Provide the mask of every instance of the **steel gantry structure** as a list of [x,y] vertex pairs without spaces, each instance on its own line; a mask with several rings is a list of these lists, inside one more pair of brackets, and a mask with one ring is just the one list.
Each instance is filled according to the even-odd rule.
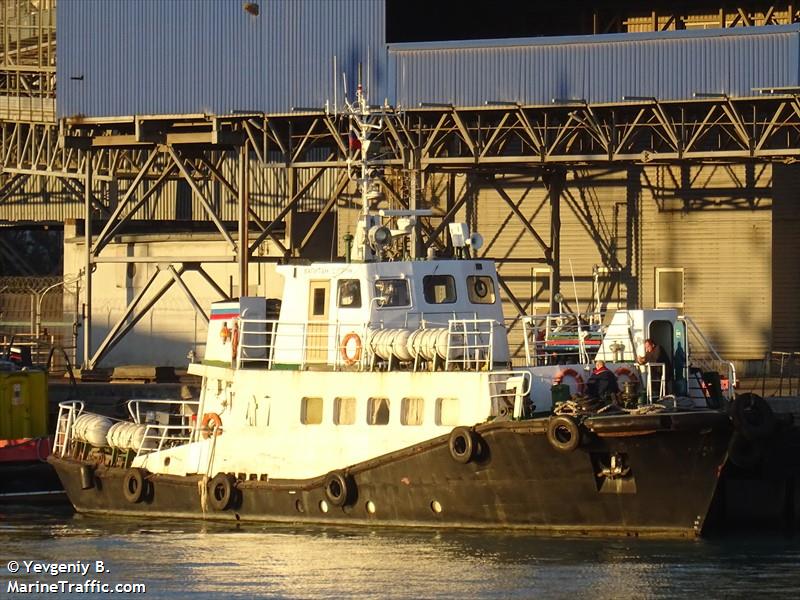
[[[146,116],[90,119],[78,116],[55,123],[2,122],[2,175],[0,203],[9,198],[28,176],[58,178],[69,193],[82,198],[84,215],[86,294],[84,366],[94,366],[174,284],[184,291],[200,315],[207,318],[181,279],[185,271],[197,271],[221,297],[228,294],[203,270],[203,263],[238,262],[239,289],[247,289],[248,262],[276,259],[259,255],[258,249],[268,239],[285,258],[300,257],[325,216],[344,202],[356,153],[350,142],[348,116],[323,110],[273,114]],[[610,165],[768,161],[795,162],[800,156],[800,90],[771,89],[747,99],[708,95],[689,101],[660,101],[654,98],[628,98],[613,104],[588,104],[578,99],[537,106],[500,102],[469,108],[438,104],[410,108],[372,107],[382,124],[370,148],[373,162],[385,171],[381,175],[387,204],[399,208],[429,208],[418,179],[434,173],[467,175],[467,185],[459,198],[448,185],[446,203],[422,223],[416,251],[447,251],[447,225],[462,208],[469,212],[477,186],[491,184],[541,250],[540,262],[552,269],[551,297],[559,290],[560,196],[567,168]],[[184,180],[203,208],[204,218],[229,250],[217,256],[115,257],[102,251],[137,218],[137,213],[166,181]],[[92,271],[102,262],[149,262],[158,265],[156,272],[130,302],[123,316],[96,350],[90,347]],[[498,173],[538,173],[548,190],[550,213],[550,232],[537,232],[493,178]],[[286,183],[281,206],[269,217],[249,199],[250,171],[256,167],[275,171]],[[298,235],[289,224],[314,183],[324,174],[334,174],[332,189],[309,229]],[[235,223],[225,220],[205,185],[212,180],[237,207]],[[98,193],[98,184],[113,182],[118,194]],[[523,309],[507,285],[502,286],[516,308]],[[159,286],[154,283],[159,273],[166,273],[166,281]]]

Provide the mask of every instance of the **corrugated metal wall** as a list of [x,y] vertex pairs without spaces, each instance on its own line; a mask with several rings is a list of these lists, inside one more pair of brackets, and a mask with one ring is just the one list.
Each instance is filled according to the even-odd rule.
[[[750,359],[762,356],[774,337],[784,349],[800,347],[800,304],[791,301],[800,287],[796,266],[800,250],[800,228],[795,217],[773,227],[773,198],[783,198],[784,214],[789,214],[798,197],[799,168],[781,166],[782,176],[774,178],[771,165],[707,166],[679,167],[666,166],[612,170],[570,170],[562,196],[561,262],[562,292],[571,310],[578,304],[583,312],[593,307],[592,274],[593,265],[620,268],[619,285],[608,290],[601,300],[610,308],[619,301],[622,307],[655,307],[655,269],[659,267],[683,267],[685,282],[684,308],[678,310],[694,318],[721,354],[730,359]],[[541,258],[544,253],[494,189],[483,187],[479,195],[476,223],[486,242],[480,254],[500,259],[511,257],[520,262],[501,262],[498,269],[519,301],[532,313],[549,301],[545,267],[529,259]],[[502,187],[545,240],[549,242],[550,210],[541,180],[504,179]],[[781,235],[773,262],[773,228]],[[518,333],[511,338],[512,346],[521,350],[521,338]],[[772,295],[786,303],[773,309]],[[506,316],[514,316],[516,310],[507,302]]]
[[[381,102],[386,95],[385,0],[257,0],[259,15],[248,14],[240,0],[162,2],[73,0],[59,4],[57,27],[59,37],[57,63],[58,92],[57,111],[60,117],[81,114],[91,116],[188,113],[229,114],[238,111],[286,112],[293,107],[323,107],[326,100],[334,100],[334,83],[337,87],[338,101],[342,101],[342,71],[347,75],[350,95],[355,89],[358,62],[364,64],[364,79],[370,81],[372,101]],[[334,55],[337,59],[337,75],[333,68]]]
[[259,3],[260,15],[249,15],[238,0],[207,2],[99,2],[75,0],[63,3],[58,14],[58,114],[92,116],[210,112],[220,114],[253,110],[280,113],[295,107],[322,108],[326,101],[342,100],[341,72],[346,72],[351,95],[354,90],[358,63],[363,63],[372,101],[414,106],[421,102],[448,102],[463,106],[478,106],[489,100],[514,101],[532,104],[548,103],[555,98],[580,98],[592,102],[619,102],[625,95],[651,96],[661,99],[687,99],[697,92],[726,93],[732,96],[751,96],[755,87],[800,86],[800,25],[694,31],[680,31],[505,40],[402,44],[385,45],[385,0],[272,0]]
[[773,168],[772,252],[772,327],[773,335],[771,350],[792,352],[800,350],[800,267],[800,211],[798,211],[798,195],[800,195],[800,167],[776,164]]
[[800,86],[800,25],[787,25],[727,30],[643,33],[478,42],[399,44],[389,46],[390,67],[396,87],[394,95],[399,105],[415,106],[422,102],[452,103],[457,106],[478,106],[493,100],[518,102],[526,104],[548,104],[554,99],[582,99],[593,103],[622,101],[623,96],[646,96],[666,100],[692,98],[694,93],[725,93],[731,96],[751,96],[755,87]]
[[[640,209],[640,236],[639,290],[642,307],[655,306],[655,268],[660,267],[680,267],[684,268],[685,313],[695,319],[722,355],[730,359],[752,358],[760,355],[770,344],[772,320],[772,219],[771,214],[773,189],[772,170],[769,165],[654,167],[643,170]],[[687,202],[704,202],[704,208],[691,209]]]

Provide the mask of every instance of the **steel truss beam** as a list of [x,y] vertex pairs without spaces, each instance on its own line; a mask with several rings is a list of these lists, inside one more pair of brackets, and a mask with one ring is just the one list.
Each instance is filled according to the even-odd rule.
[[[86,267],[88,274],[98,263],[137,260],[102,256],[109,242],[122,233],[159,186],[174,178],[186,181],[232,254],[197,258],[198,262],[239,262],[240,277],[261,243],[270,238],[285,256],[299,255],[352,179],[356,149],[349,146],[349,123],[346,116],[322,113],[254,114],[223,117],[200,115],[63,120],[61,124],[0,122],[0,202],[10,197],[31,175],[60,178],[69,192],[85,200],[86,221],[101,218],[100,233],[91,238]],[[712,97],[680,102],[664,102],[643,98],[612,104],[589,105],[582,102],[542,106],[498,105],[474,108],[429,106],[406,110],[382,109],[384,126],[372,143],[370,152],[379,168],[413,175],[441,172],[473,174],[461,198],[451,198],[439,221],[423,222],[420,248],[446,247],[446,226],[464,206],[469,214],[474,185],[492,184],[492,174],[506,172],[539,172],[549,189],[551,218],[549,241],[529,225],[499,187],[501,197],[542,249],[544,261],[554,269],[550,292],[558,291],[558,216],[564,169],[571,167],[635,164],[685,164],[689,162],[796,161],[800,155],[800,102],[797,95],[774,90],[757,97],[737,99]],[[244,170],[256,166],[290,173],[304,168],[309,174],[301,186],[289,181],[286,202],[273,221],[265,222],[247,203],[247,177],[241,169],[232,181],[221,168],[226,157],[242,161]],[[285,245],[278,233],[278,223],[288,220],[319,177],[330,168],[341,172],[336,187],[309,231]],[[238,203],[246,221],[235,240],[203,190],[213,180]],[[119,202],[96,192],[92,182],[127,180],[126,190]],[[411,197],[393,188],[387,173],[381,178],[388,198],[398,205],[411,206]],[[96,353],[84,348],[85,366],[91,366],[117,342],[106,340]],[[115,340],[131,327],[119,323],[108,339]],[[183,262],[187,259],[159,257],[159,262]],[[140,184],[147,179],[152,184],[145,192]]]

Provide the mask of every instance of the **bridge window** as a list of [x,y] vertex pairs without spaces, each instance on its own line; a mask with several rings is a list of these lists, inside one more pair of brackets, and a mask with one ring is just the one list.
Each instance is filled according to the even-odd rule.
[[410,297],[408,280],[403,279],[380,279],[375,282],[374,288],[375,290],[375,296],[382,299],[378,304],[379,307],[397,307],[410,305]]
[[351,425],[355,423],[356,417],[356,399],[353,397],[336,397],[334,400],[334,410],[333,419],[335,425]]
[[401,411],[400,420],[402,425],[410,425],[414,426],[418,425],[422,425],[423,421],[424,407],[424,399],[419,397],[403,397],[401,404]]
[[456,299],[455,278],[450,275],[428,275],[423,278],[423,286],[425,301],[429,304],[437,304],[454,303]]
[[301,423],[308,425],[315,424],[321,424],[322,420],[323,402],[321,397],[303,397],[301,401]]
[[453,426],[459,424],[459,403],[458,398],[437,398],[436,403],[436,425]]
[[467,284],[468,296],[471,303],[478,304],[493,304],[495,301],[495,292],[494,283],[491,277],[487,276],[467,276]]
[[357,279],[343,279],[338,281],[338,308],[359,308],[362,306],[360,281]]
[[389,408],[389,399],[384,397],[370,397],[368,401],[367,423],[370,425],[387,425],[389,422],[389,417],[390,413]]

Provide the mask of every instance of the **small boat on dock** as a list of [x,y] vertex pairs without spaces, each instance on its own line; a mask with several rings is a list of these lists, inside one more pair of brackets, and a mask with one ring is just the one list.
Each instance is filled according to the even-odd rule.
[[[523,364],[513,366],[495,263],[472,257],[481,240],[462,223],[449,226],[456,253],[452,257],[411,260],[406,249],[421,211],[371,210],[376,178],[367,151],[371,128],[378,127],[363,103],[352,119],[360,138],[363,211],[352,247],[341,262],[279,265],[284,282],[280,300],[248,296],[211,305],[205,358],[188,369],[203,380],[198,400],[132,400],[127,422],[88,413],[80,402],[61,402],[52,462],[76,510],[89,514],[268,522],[449,528],[503,528],[557,534],[693,537],[702,533],[733,431],[726,407],[735,379],[731,365],[712,356],[718,367],[699,366],[689,339],[693,324],[673,310],[623,310],[607,315],[553,315],[522,320],[527,351]],[[622,390],[612,396],[593,394],[592,365],[602,359]],[[653,338],[667,352],[672,364],[639,364],[646,340]]]

